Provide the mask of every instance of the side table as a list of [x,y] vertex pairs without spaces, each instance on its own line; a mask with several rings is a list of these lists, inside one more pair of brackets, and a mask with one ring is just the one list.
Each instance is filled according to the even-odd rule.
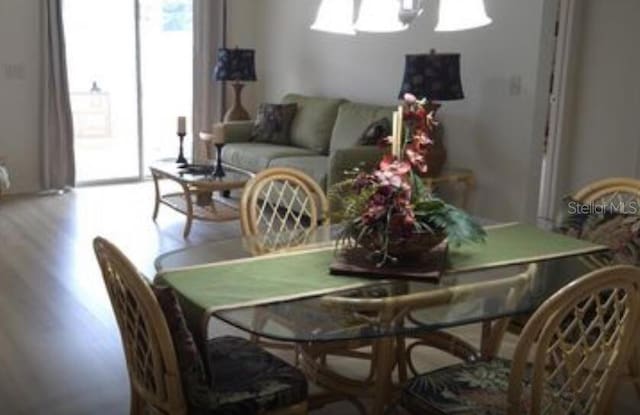
[[462,185],[463,187],[461,195],[461,208],[466,209],[470,194],[475,185],[475,176],[472,170],[463,168],[457,168],[454,167],[450,168],[446,168],[436,177],[427,177],[422,180],[426,188],[431,192],[436,191],[437,187],[443,184],[450,184],[456,186]]
[[[187,238],[191,230],[192,223],[194,219],[205,221],[216,222],[235,220],[239,218],[238,209],[212,197],[214,192],[223,192],[242,188],[253,177],[248,173],[229,166],[224,166],[226,173],[225,178],[217,178],[207,175],[190,173],[178,167],[175,162],[163,162],[155,162],[150,168],[154,182],[155,190],[155,202],[153,214],[153,219],[156,220],[160,204],[165,205],[185,215],[187,219],[184,230],[183,236]],[[160,186],[160,180],[168,180],[178,184],[182,190],[177,192],[162,193]]]

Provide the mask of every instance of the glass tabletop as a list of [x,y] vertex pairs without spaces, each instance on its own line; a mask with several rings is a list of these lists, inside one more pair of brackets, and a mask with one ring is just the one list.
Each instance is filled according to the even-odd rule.
[[[487,244],[449,248],[445,273],[437,282],[379,279],[333,275],[328,270],[335,253],[333,242],[340,229],[336,226],[281,235],[275,238],[241,238],[208,243],[161,255],[156,262],[158,273],[156,282],[170,285],[179,293],[191,328],[203,332],[211,315],[245,331],[267,338],[295,342],[316,342],[370,338],[429,331],[531,312],[556,291],[591,269],[587,261],[594,253],[604,251],[606,247],[543,231],[529,225],[512,223],[487,226]],[[264,255],[276,249],[276,253]]]
[[232,166],[223,164],[225,176],[221,177],[214,177],[215,166],[210,164],[193,164],[186,166],[181,165],[172,160],[161,160],[152,163],[150,167],[153,173],[159,174],[163,176],[187,183],[200,184],[227,182],[246,182],[252,177],[251,173],[238,169]]
[[241,237],[209,242],[165,253],[156,258],[154,264],[157,271],[162,272],[174,269],[253,257],[276,251],[282,253],[302,249],[306,249],[315,244],[328,244],[335,240],[342,227],[336,225],[289,232],[284,232],[276,236]]
[[281,341],[316,342],[375,338],[398,335],[408,336],[431,331],[533,312],[543,302],[561,288],[591,270],[586,262],[577,257],[571,257],[542,262],[528,266],[517,266],[445,276],[437,283],[398,281],[384,281],[364,287],[298,299],[217,311],[212,315],[231,325],[260,336]]

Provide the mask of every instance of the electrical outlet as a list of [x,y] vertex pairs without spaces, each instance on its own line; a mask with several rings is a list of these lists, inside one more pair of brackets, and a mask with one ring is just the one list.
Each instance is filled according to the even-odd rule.
[[3,69],[4,77],[9,80],[25,80],[25,68],[24,64],[18,63],[8,63],[2,65]]

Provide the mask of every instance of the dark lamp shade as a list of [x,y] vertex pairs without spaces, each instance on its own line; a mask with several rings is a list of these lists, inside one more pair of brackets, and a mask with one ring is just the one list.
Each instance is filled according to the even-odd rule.
[[215,79],[218,81],[256,81],[255,62],[255,54],[254,50],[248,49],[243,49],[233,48],[235,49],[219,48],[217,55],[217,63],[214,72]]
[[410,93],[414,95],[419,99],[426,98],[431,101],[438,101],[459,100],[464,98],[460,72],[460,54],[443,54],[432,53],[428,54],[406,55],[405,71],[403,80],[398,99],[402,99],[406,93]]

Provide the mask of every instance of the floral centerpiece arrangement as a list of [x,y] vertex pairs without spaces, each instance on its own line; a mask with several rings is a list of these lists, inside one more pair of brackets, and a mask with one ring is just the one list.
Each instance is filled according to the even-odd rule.
[[336,184],[329,192],[329,197],[341,207],[339,214],[344,226],[338,241],[338,248],[343,249],[359,247],[369,250],[378,267],[418,257],[446,241],[451,244],[485,241],[486,233],[468,214],[436,197],[425,188],[422,179],[428,172],[426,157],[433,143],[431,138],[437,124],[433,112],[427,112],[425,100],[419,101],[408,93],[403,103],[393,117],[393,134],[380,142],[388,151],[382,159],[377,169],[372,172],[354,171],[346,181]]

